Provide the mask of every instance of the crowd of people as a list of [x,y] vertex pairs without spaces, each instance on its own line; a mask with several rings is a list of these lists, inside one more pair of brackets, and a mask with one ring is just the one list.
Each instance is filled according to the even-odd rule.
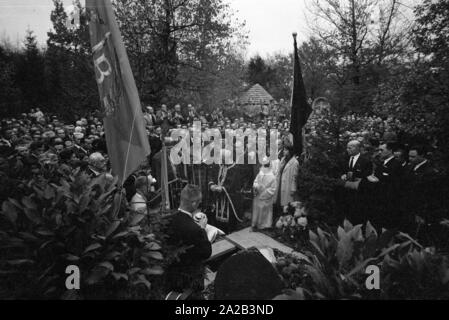
[[[201,187],[210,210],[217,211],[217,203],[208,198],[208,186],[212,181],[215,188],[225,186],[230,198],[235,198],[235,205],[225,210],[237,211],[235,216],[242,217],[245,211],[251,208],[251,198],[262,197],[260,201],[265,201],[267,189],[262,181],[272,174],[278,181],[275,191],[269,190],[275,200],[279,199],[279,206],[283,207],[298,200],[296,189],[296,176],[299,164],[284,141],[288,140],[289,120],[274,114],[262,114],[257,120],[244,117],[232,118],[224,115],[222,111],[217,109],[210,113],[198,111],[190,104],[183,109],[179,103],[170,109],[164,104],[156,112],[152,106],[144,107],[143,118],[152,152],[147,161],[142,167],[146,169],[130,177],[125,185],[129,202],[135,197],[136,207],[143,207],[140,203],[148,201],[148,190],[155,191],[160,185],[161,176],[160,167],[162,143],[170,144],[170,132],[175,129],[185,129],[192,130],[193,121],[200,121],[203,130],[210,128],[217,128],[224,134],[225,129],[277,129],[280,148],[279,159],[269,165],[247,165],[230,168],[225,179],[219,180],[220,170],[219,166],[197,165],[196,169],[191,166],[168,166],[169,181],[178,178],[186,182],[195,183]],[[414,187],[436,173],[423,146],[402,146],[396,133],[386,133],[383,137],[380,130],[365,130],[358,133],[349,131],[342,134],[342,139],[349,141],[348,150],[352,163],[348,159],[342,181],[343,186],[341,206],[341,212],[346,212],[351,219],[358,221],[369,219],[389,227],[402,223],[402,218],[393,223],[393,217],[385,217],[381,209],[385,208],[385,212],[397,211],[401,206],[398,200],[411,194],[407,190],[422,190],[422,186]],[[0,130],[0,161],[3,175],[8,175],[17,179],[28,178],[39,172],[43,166],[53,163],[81,169],[94,176],[110,172],[109,168],[105,135],[101,119],[92,115],[80,118],[72,124],[66,124],[56,116],[45,114],[37,108],[16,118],[2,119]],[[155,180],[145,182],[137,176],[148,175],[152,170]],[[373,128],[384,125],[381,119],[372,118]],[[309,126],[312,130],[318,126],[312,114]],[[288,192],[282,192],[279,183],[290,184]],[[259,169],[265,171],[261,177]],[[243,156],[248,157],[247,149]],[[379,202],[386,204],[379,207]],[[359,206],[364,203],[365,209]],[[269,225],[265,222],[260,225]],[[372,216],[375,211],[379,213]]]
[[[191,104],[184,111],[178,103],[172,110],[163,105],[155,112],[152,106],[144,107],[143,119],[152,153],[144,164],[124,182],[126,197],[133,211],[148,213],[151,198],[161,186],[161,153],[164,143],[169,149],[176,141],[170,139],[172,130],[179,129],[193,130],[193,122],[200,121],[202,131],[210,128],[219,129],[223,136],[227,129],[277,129],[278,156],[276,160],[262,159],[254,164],[247,163],[236,165],[240,157],[247,159],[258,156],[244,146],[242,155],[236,153],[238,142],[232,151],[223,146],[221,153],[223,160],[221,164],[167,165],[168,181],[182,181],[178,190],[171,190],[172,209],[180,208],[171,226],[180,232],[173,238],[195,246],[183,256],[181,265],[173,265],[169,274],[185,273],[189,264],[196,273],[199,261],[211,256],[209,235],[201,231],[212,225],[216,227],[215,231],[231,233],[247,218],[253,230],[272,228],[274,219],[286,213],[290,204],[297,203],[301,198],[298,190],[300,165],[299,158],[295,154],[289,130],[289,121],[280,115],[260,114],[257,119],[245,117],[228,117],[218,110],[208,113],[196,110]],[[342,162],[340,181],[335,191],[338,205],[336,214],[355,223],[365,223],[368,219],[377,227],[400,230],[413,234],[417,226],[425,225],[432,221],[433,200],[441,196],[434,183],[438,173],[433,164],[424,145],[403,145],[395,133],[389,132],[382,135],[379,130],[366,130],[359,132],[345,132],[340,138],[347,142],[347,158]],[[81,117],[72,124],[65,123],[56,116],[45,114],[37,108],[21,116],[2,120],[0,128],[0,173],[1,201],[11,197],[20,185],[49,167],[71,170],[78,168],[93,177],[110,173],[105,134],[101,119],[93,115]],[[181,279],[181,286],[189,285],[201,278],[195,273],[189,271],[189,275]],[[312,118],[312,123],[308,125],[312,133],[316,133],[318,125]],[[225,161],[231,151],[231,163]],[[172,283],[172,287],[182,289],[178,284]],[[180,281],[176,275],[171,281]],[[244,217],[250,211],[251,217]],[[187,230],[183,235],[180,229]]]
[[416,237],[419,226],[437,222],[439,218],[436,213],[439,200],[444,197],[444,187],[438,183],[440,176],[429,156],[429,147],[424,145],[405,145],[400,143],[395,133],[387,133],[379,140],[375,138],[369,140],[367,144],[363,144],[363,139],[351,139],[347,145],[347,157],[342,167],[342,173],[340,187],[337,191],[337,197],[339,205],[339,213],[354,223],[364,223],[370,220],[376,227],[404,231]]

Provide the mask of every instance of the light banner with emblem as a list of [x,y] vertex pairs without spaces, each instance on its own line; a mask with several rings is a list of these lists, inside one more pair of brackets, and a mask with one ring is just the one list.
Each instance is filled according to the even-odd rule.
[[137,89],[128,58],[110,0],[86,0],[87,16],[89,20],[90,35],[96,80],[99,88],[100,98],[103,111],[103,116],[108,152],[112,167],[113,174],[118,176],[120,184],[145,161],[146,156],[150,154],[150,147],[146,133],[142,111]]

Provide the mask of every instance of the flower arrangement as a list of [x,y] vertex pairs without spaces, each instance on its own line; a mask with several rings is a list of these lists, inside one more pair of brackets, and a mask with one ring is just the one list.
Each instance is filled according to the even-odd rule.
[[308,224],[309,224],[307,216],[308,216],[306,209],[302,202],[291,202],[288,206],[284,207],[284,215],[280,217],[277,221],[275,225],[279,235],[286,243],[291,243],[295,246],[306,243],[308,240]]

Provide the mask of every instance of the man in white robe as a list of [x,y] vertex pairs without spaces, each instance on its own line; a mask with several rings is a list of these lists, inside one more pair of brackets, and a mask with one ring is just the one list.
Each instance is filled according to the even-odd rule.
[[276,177],[273,173],[269,160],[265,158],[263,161],[264,164],[261,168],[254,182],[253,187],[255,195],[253,202],[252,222],[251,225],[252,229],[267,229],[272,227],[273,219],[273,204],[275,199],[276,189]]

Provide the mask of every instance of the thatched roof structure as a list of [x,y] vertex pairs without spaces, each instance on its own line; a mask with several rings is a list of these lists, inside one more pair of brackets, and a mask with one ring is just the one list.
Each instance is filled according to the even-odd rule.
[[240,105],[268,105],[274,102],[275,101],[273,97],[260,85],[259,84],[255,84],[239,98],[238,103]]

